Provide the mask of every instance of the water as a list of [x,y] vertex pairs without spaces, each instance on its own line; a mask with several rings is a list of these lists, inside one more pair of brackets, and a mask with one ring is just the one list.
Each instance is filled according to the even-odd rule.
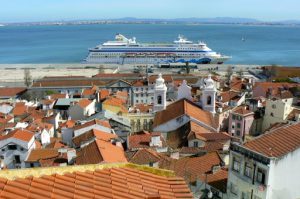
[[[300,27],[272,26],[254,26],[232,25],[171,25],[137,24],[103,24],[99,25],[82,25],[60,26],[8,26],[0,27],[0,63],[80,63],[86,56],[88,52],[87,49],[95,46],[105,41],[114,39],[115,33],[120,33],[130,37],[136,36],[138,42],[171,42],[176,39],[178,34],[183,34],[189,39],[194,41],[201,40],[205,41],[209,47],[216,51],[234,57],[226,63],[239,64],[262,64],[299,65],[300,51]],[[245,37],[245,41],[241,40]]]

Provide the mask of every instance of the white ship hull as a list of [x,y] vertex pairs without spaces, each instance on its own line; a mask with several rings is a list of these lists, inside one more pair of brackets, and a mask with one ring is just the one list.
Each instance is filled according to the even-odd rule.
[[221,64],[231,58],[230,57],[222,55],[213,51],[207,47],[205,43],[201,42],[196,44],[183,38],[184,37],[179,37],[179,41],[174,41],[175,44],[140,44],[136,43],[135,38],[131,39],[128,39],[122,35],[117,34],[116,41],[109,41],[92,49],[89,50],[89,54],[85,61],[89,63],[114,64],[158,64],[181,63],[187,63],[185,62],[200,64],[207,64],[211,63],[216,64]]

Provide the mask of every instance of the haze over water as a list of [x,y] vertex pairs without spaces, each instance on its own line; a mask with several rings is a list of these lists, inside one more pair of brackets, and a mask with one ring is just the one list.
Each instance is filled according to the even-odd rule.
[[[170,43],[177,39],[178,34],[182,34],[190,40],[197,41],[201,40],[207,43],[208,47],[223,54],[234,57],[226,63],[237,64],[273,64],[295,66],[299,66],[300,50],[300,27],[278,26],[256,26],[234,25],[193,25],[171,24],[166,25],[156,24],[100,24],[98,25],[80,25],[58,26],[8,26],[0,27],[0,63],[71,63],[80,63],[88,55],[88,48],[91,48],[108,40],[113,40],[116,33],[120,33],[128,37],[136,37],[138,42],[166,42]],[[243,37],[246,41],[241,41]]]

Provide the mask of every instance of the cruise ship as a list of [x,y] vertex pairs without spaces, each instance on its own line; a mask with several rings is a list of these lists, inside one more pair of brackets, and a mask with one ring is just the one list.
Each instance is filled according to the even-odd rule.
[[148,44],[138,43],[135,37],[129,39],[124,36],[120,34],[116,34],[114,41],[108,41],[91,49],[89,49],[89,53],[85,61],[89,63],[116,64],[150,64],[157,65],[161,64],[182,63],[187,63],[185,62],[200,64],[221,64],[230,58],[229,56],[225,56],[215,52],[209,48],[207,46],[204,42],[195,43],[187,39],[183,36],[179,35],[178,40],[175,40],[173,44],[172,43],[168,44]]

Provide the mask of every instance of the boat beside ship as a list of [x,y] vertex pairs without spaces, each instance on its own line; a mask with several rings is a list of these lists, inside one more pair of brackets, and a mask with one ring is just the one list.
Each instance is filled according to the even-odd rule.
[[221,64],[231,58],[230,57],[217,53],[209,48],[207,46],[204,42],[195,43],[186,39],[186,38],[180,35],[177,40],[170,44],[146,44],[138,43],[134,37],[129,39],[124,36],[120,34],[116,34],[115,41],[108,41],[91,49],[89,49],[89,53],[85,61],[89,63],[116,64],[152,64],[154,65],[159,64],[182,63],[187,63],[185,62],[200,64]]

